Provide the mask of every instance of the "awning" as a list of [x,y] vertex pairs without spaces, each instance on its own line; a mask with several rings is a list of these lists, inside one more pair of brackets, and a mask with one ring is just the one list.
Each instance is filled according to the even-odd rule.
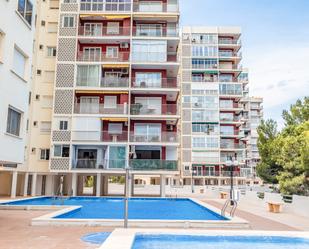
[[128,68],[129,66],[129,64],[103,64],[102,67],[105,68]]
[[117,122],[127,122],[128,120],[128,118],[102,118],[100,119],[104,121]]
[[111,20],[112,19],[123,19],[130,18],[130,15],[121,15],[123,14],[118,15],[112,14],[113,15],[106,14],[96,13],[98,14],[95,13],[91,14],[82,14],[81,13],[80,18],[97,17],[97,16],[107,19]]

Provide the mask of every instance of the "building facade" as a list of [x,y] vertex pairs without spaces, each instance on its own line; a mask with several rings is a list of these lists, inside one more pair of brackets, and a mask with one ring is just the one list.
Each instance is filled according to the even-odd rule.
[[241,66],[241,29],[232,27],[184,27],[182,35],[182,126],[182,156],[181,160],[182,166],[182,176],[185,184],[202,185],[229,185],[230,171],[227,165],[227,161],[234,161],[234,175],[236,179],[236,184],[244,184],[247,176],[249,166],[246,161],[246,149],[248,145],[248,133],[244,132],[244,127],[247,123],[248,113],[245,113],[243,101],[248,91],[248,78]]
[[35,8],[36,2],[32,0],[13,0],[11,1],[1,1],[0,4],[1,13],[0,18],[0,82],[0,114],[1,112],[0,126],[0,195],[11,195],[12,197],[23,192],[28,187],[25,183],[25,173],[24,160],[27,149],[26,144],[26,134],[28,127],[28,113],[29,97],[31,78],[31,72],[35,18]]
[[[92,194],[98,196],[108,193],[107,185],[109,177],[123,175],[125,167],[130,167],[133,183],[140,176],[154,175],[160,178],[161,186],[165,184],[166,176],[178,174],[178,149],[180,145],[178,127],[180,116],[178,100],[180,89],[178,74],[180,63],[178,58],[179,34],[178,30],[179,12],[177,0],[151,1],[132,1],[128,0],[110,1],[78,1],[70,0],[60,3],[57,47],[56,70],[52,121],[51,150],[49,168],[50,172],[65,175],[65,182],[68,183],[65,191],[74,195],[82,195],[85,178],[93,177],[95,184]],[[162,186],[160,195],[164,197],[164,190]]]

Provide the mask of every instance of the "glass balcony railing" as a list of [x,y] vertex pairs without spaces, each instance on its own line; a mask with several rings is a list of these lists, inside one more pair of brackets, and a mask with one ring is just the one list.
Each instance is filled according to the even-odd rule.
[[72,168],[74,170],[80,169],[81,170],[94,169],[98,170],[99,169],[103,170],[116,169],[124,169],[126,165],[126,160],[124,159],[114,159],[116,160],[110,159],[106,160],[104,159],[98,160],[100,159],[79,158],[75,160],[74,160],[72,164],[73,165]]
[[79,51],[77,54],[77,61],[94,62],[129,62],[130,52],[122,52],[114,53],[116,54],[103,52],[102,53],[98,52],[91,52]]
[[242,106],[240,104],[236,103],[228,104],[230,103],[220,103],[220,108],[223,109],[230,109],[241,108]]
[[221,143],[220,146],[222,149],[244,149],[246,148],[244,144],[235,144],[225,143]]
[[146,80],[148,79],[142,80],[137,80],[134,78],[132,78],[132,86],[135,88],[173,88],[177,88],[179,87],[177,78],[176,77],[174,78],[161,78],[160,80],[156,81]]
[[79,36],[88,37],[92,37],[119,36],[130,36],[130,27],[120,27],[114,28],[104,27],[99,25],[99,26],[94,27],[84,26],[79,26],[78,30],[78,34]]
[[72,131],[72,141],[95,141],[100,142],[98,141],[105,142],[127,142],[128,140],[128,133],[125,131],[119,131],[118,133],[114,132],[104,131],[85,131],[80,130],[76,131]]
[[118,104],[114,106],[109,106],[104,104],[88,103],[90,104],[84,103],[75,103],[74,108],[74,113],[77,114],[127,114],[127,105],[125,104]]
[[145,27],[140,28],[138,27],[134,27],[133,31],[133,35],[139,37],[178,37],[179,35],[179,30],[176,28],[159,28],[148,26],[150,27],[143,28]]
[[130,167],[133,170],[145,171],[160,170],[173,171],[177,171],[178,169],[178,162],[175,160],[170,160],[152,159],[133,159],[129,161]]
[[135,104],[131,104],[131,115],[154,115],[152,116],[159,115],[178,115],[178,109],[176,104],[163,104],[160,106],[148,105],[144,105],[142,104],[139,103]]
[[82,87],[89,87],[108,88],[125,88],[129,86],[129,77],[104,77],[100,79],[99,77],[93,77],[81,76],[78,75],[76,79],[76,85]]
[[158,134],[141,134],[131,133],[130,136],[130,142],[140,142],[145,143],[143,142],[150,143],[166,142],[170,142],[174,143],[179,142],[179,138],[177,133],[175,132],[162,132]]
[[142,1],[144,2],[135,3],[133,4],[133,8],[134,12],[175,12],[179,12],[179,8],[178,4],[174,4],[164,3],[157,1],[148,1],[150,2]]
[[131,10],[131,0],[112,0],[114,1],[106,0],[80,0],[80,11],[85,12],[91,11],[98,12],[105,12],[103,11],[110,12],[130,12]]
[[173,62],[178,62],[177,52],[176,54],[176,52],[168,53],[168,54],[164,52],[133,52],[132,55],[132,62],[142,63],[140,62],[147,63],[163,63],[168,62],[166,63]]
[[221,45],[239,45],[241,44],[241,40],[237,39],[229,39],[219,38],[218,43]]
[[238,53],[230,51],[219,51],[219,57],[240,57],[242,56],[241,53]]
[[241,122],[241,119],[238,117],[220,117],[220,121],[223,122]]

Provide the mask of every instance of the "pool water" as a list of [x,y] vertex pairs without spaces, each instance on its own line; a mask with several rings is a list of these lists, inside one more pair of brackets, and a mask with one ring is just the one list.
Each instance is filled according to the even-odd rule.
[[275,236],[202,236],[180,235],[136,235],[134,243],[132,249],[202,249],[245,249],[249,248],[260,249],[309,249],[309,239]]
[[[170,198],[129,198],[129,219],[142,219],[165,220],[226,220],[228,219],[200,205],[189,199],[183,198],[172,199]],[[11,202],[4,204],[17,205],[57,205],[82,206],[82,208],[60,215],[53,218],[80,219],[123,219],[124,215],[124,198],[109,198],[87,197],[74,197],[63,200],[55,200],[50,197],[44,197],[42,198],[38,198]]]

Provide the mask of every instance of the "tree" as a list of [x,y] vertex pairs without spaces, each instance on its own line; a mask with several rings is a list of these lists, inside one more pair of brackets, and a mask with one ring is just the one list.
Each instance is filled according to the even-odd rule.
[[309,120],[309,97],[305,97],[303,101],[299,100],[293,105],[290,106],[290,111],[284,110],[282,114],[282,116],[285,121],[285,126],[288,127],[292,125],[298,125]]
[[276,139],[278,135],[277,124],[274,120],[270,119],[265,121],[263,119],[257,130],[258,132],[258,147],[261,160],[257,166],[257,173],[265,182],[274,184],[278,182],[277,176],[282,167],[281,165],[277,163],[277,153],[278,149],[277,145],[277,141]]

